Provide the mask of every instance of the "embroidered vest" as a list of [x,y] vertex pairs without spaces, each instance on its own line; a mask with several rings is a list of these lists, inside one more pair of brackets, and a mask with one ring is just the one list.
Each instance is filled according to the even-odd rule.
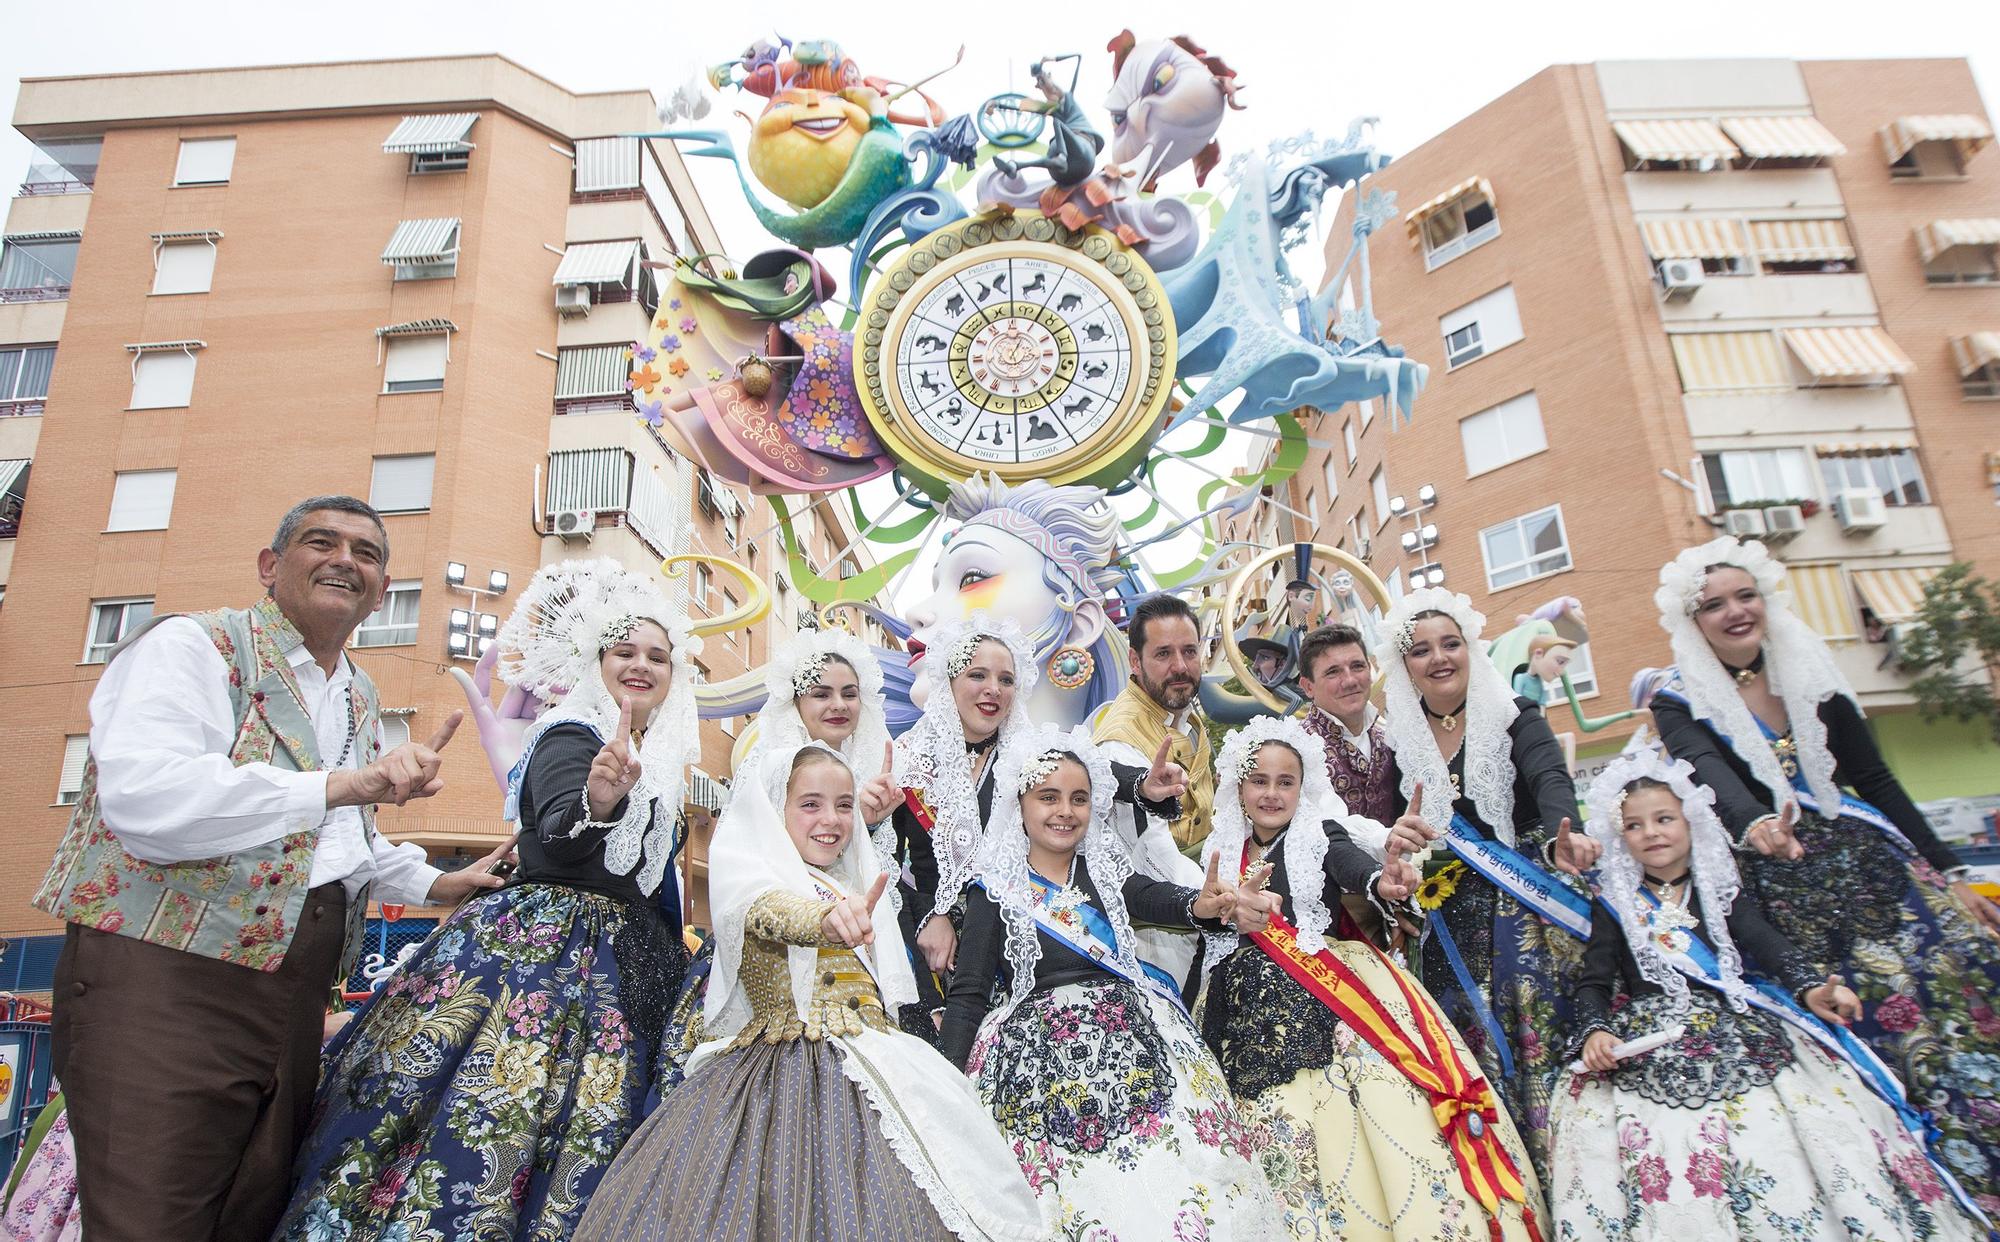
[[[95,756],[87,760],[76,810],[32,905],[59,919],[268,972],[281,966],[305,902],[320,823],[300,819],[284,837],[228,856],[159,865],[129,855],[101,816]],[[316,771],[321,763],[314,730],[286,657],[303,639],[267,596],[250,609],[188,614],[208,631],[229,670],[228,692],[239,723],[229,756],[233,764],[263,763],[290,771]],[[355,752],[357,768],[377,759],[379,703],[372,683],[356,665],[350,690],[357,731]],[[366,891],[348,904],[343,977],[359,950],[367,900]],[[115,659],[164,615],[127,636],[110,654]],[[373,807],[362,807],[364,838],[372,843],[375,829]]]
[[[1212,763],[1212,749],[1204,721],[1190,709],[1194,745],[1190,747],[1189,738],[1178,731],[1173,732],[1168,757],[1186,770],[1188,786],[1181,799],[1183,814],[1171,824],[1171,833],[1183,851],[1206,840],[1211,828],[1210,814],[1215,785]],[[1133,747],[1150,760],[1169,731],[1165,714],[1134,682],[1129,682],[1123,691],[1106,706],[1093,728],[1094,742],[1118,741]]]
[[1337,722],[1321,711],[1309,711],[1302,722],[1307,731],[1320,738],[1324,742],[1331,785],[1351,812],[1387,825],[1394,823],[1394,765],[1385,761],[1388,751],[1385,726],[1379,714],[1369,727],[1370,753],[1365,757],[1347,738]]

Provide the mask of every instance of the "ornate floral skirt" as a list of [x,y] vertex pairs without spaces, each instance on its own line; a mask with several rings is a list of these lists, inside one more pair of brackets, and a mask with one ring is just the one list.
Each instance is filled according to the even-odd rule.
[[1909,859],[1874,827],[1850,817],[1830,825],[1808,814],[1796,830],[1807,852],[1796,864],[1754,855],[1743,855],[1744,878],[1773,924],[1813,961],[1843,973],[1864,1004],[1864,1017],[1852,1027],[1903,1080],[1912,1103],[1930,1112],[1943,1136],[1937,1151],[1965,1189],[1994,1217],[2000,1220],[2000,943],[1977,927],[1927,862]]
[[1672,1016],[1665,995],[1644,996],[1615,1016],[1621,1039],[1648,1033],[1680,1020],[1689,1027],[1680,1040],[1605,1074],[1564,1073],[1552,1111],[1554,1177],[1548,1191],[1560,1238],[1574,1240],[1703,1239],[1977,1239],[1981,1232],[1958,1207],[1895,1114],[1846,1067],[1801,1033],[1763,1013],[1735,1014],[1710,990],[1695,986],[1687,1015]]
[[58,1098],[46,1105],[61,1112],[44,1133],[38,1146],[22,1155],[23,1165],[0,1222],[0,1236],[11,1242],[80,1242],[83,1219],[77,1196],[75,1155],[67,1118]]
[[1176,1239],[1235,1240],[1283,1237],[1275,1196],[1254,1158],[1250,1141],[1219,1067],[1185,1014],[1169,1003],[1109,975],[1035,993],[1010,1012],[996,1011],[987,1018],[966,1066],[1037,1195],[1054,1202],[1060,1236],[1097,1242],[1169,1242]]
[[[1492,1236],[1485,1211],[1466,1186],[1426,1093],[1311,996],[1259,947],[1245,944],[1217,967],[1209,982],[1211,1013],[1230,1013],[1226,1061],[1290,1063],[1291,1077],[1238,1098],[1251,1145],[1279,1199],[1291,1238],[1313,1242],[1487,1242]],[[1328,947],[1378,997],[1405,1032],[1417,1029],[1391,966],[1360,944],[1330,940]],[[1502,1108],[1496,1128],[1527,1187],[1527,1211],[1544,1220],[1539,1188],[1521,1140]],[[1515,1240],[1531,1237],[1522,1203],[1501,1203],[1501,1236]],[[1453,1031],[1454,1048],[1470,1064],[1474,1058]],[[1299,1059],[1284,1055],[1295,1048],[1310,1049]],[[1435,1003],[1411,980],[1422,1003]]]
[[519,1242],[568,1240],[604,1170],[637,1125],[666,1011],[687,963],[686,951],[656,909],[553,885],[525,883],[481,896],[453,913],[325,1051],[313,1122],[294,1171],[299,1179],[276,1237],[291,1242],[496,1238]]

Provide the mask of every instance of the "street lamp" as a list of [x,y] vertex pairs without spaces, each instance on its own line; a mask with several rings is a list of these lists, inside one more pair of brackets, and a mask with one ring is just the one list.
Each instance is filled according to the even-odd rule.
[[1406,520],[1409,524],[1400,537],[1401,549],[1406,556],[1422,556],[1428,558],[1407,569],[1410,587],[1441,586],[1444,580],[1444,570],[1433,558],[1432,550],[1441,538],[1436,523],[1424,522],[1424,515],[1438,503],[1437,489],[1427,482],[1416,489],[1414,506],[1404,495],[1393,495],[1387,503],[1390,516]]
[[488,596],[497,599],[506,593],[511,578],[505,570],[494,569],[485,577],[485,587],[468,585],[469,574],[466,563],[450,559],[443,570],[447,589],[466,593],[472,600],[472,608],[456,607],[449,612],[446,642],[448,656],[453,659],[477,659],[490,650],[496,640],[500,618],[498,614],[481,611],[480,606]]

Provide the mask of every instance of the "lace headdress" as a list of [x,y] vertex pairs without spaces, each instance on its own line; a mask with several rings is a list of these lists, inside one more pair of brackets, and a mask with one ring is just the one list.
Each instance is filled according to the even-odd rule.
[[815,687],[833,656],[844,660],[853,668],[859,688],[859,718],[852,733],[837,747],[863,783],[880,772],[889,735],[884,709],[882,669],[865,642],[844,629],[830,627],[801,631],[774,649],[765,669],[765,701],[754,720],[755,735],[741,765],[743,772],[755,772],[762,753],[774,749],[794,749],[810,740],[797,702]]
[[1828,816],[1836,815],[1842,796],[1833,776],[1836,761],[1828,748],[1825,725],[1818,716],[1819,703],[1840,694],[1860,705],[1854,690],[1836,665],[1827,644],[1791,610],[1789,593],[1784,590],[1785,569],[1760,542],[1723,537],[1684,551],[1661,569],[1655,599],[1661,625],[1670,635],[1677,677],[1667,688],[1683,692],[1696,715],[1727,735],[1729,745],[1780,807],[1793,796],[1793,787],[1733,678],[1700,630],[1694,616],[1712,566],[1731,565],[1750,573],[1765,601],[1765,672],[1771,691],[1784,703],[1796,749],[1797,761],[1810,791]]
[[[1212,814],[1212,830],[1204,852],[1204,867],[1210,855],[1219,858],[1218,874],[1233,882],[1240,869],[1239,862],[1251,829],[1242,803],[1241,784],[1266,746],[1277,745],[1291,749],[1300,759],[1303,777],[1299,799],[1282,847],[1299,947],[1308,953],[1320,952],[1332,922],[1321,880],[1328,841],[1323,822],[1346,817],[1348,809],[1330,784],[1323,741],[1306,730],[1296,718],[1255,717],[1228,737],[1217,760],[1218,786]],[[1238,947],[1236,932],[1208,933],[1207,964],[1219,963]]]
[[1080,725],[1069,730],[1043,723],[1009,736],[996,762],[996,786],[993,822],[979,853],[975,871],[998,906],[1007,930],[1005,955],[1011,975],[1009,1010],[1031,994],[1041,951],[1034,916],[1039,894],[1029,877],[1028,844],[1021,806],[1022,796],[1047,779],[1063,756],[1077,759],[1088,773],[1092,807],[1079,852],[1098,894],[1098,906],[1112,926],[1118,963],[1133,979],[1139,975],[1135,938],[1121,888],[1134,869],[1132,861],[1118,842],[1109,820],[1116,788],[1110,764],[1091,741],[1089,728]]
[[1670,964],[1653,939],[1647,916],[1653,907],[1640,895],[1644,874],[1643,864],[1626,848],[1622,821],[1627,786],[1643,777],[1666,784],[1677,799],[1689,828],[1691,885],[1700,899],[1705,929],[1714,949],[1725,993],[1734,1010],[1745,1010],[1750,986],[1742,979],[1742,962],[1725,920],[1742,885],[1727,835],[1715,812],[1713,790],[1695,783],[1693,767],[1684,761],[1670,761],[1654,750],[1619,755],[1592,783],[1586,796],[1587,813],[1586,830],[1602,847],[1599,869],[1601,898],[1616,912],[1641,975],[1667,993],[1675,1013],[1685,1013],[1688,1003],[1688,980]]
[[930,837],[940,870],[935,909],[940,914],[950,908],[970,876],[984,832],[962,718],[951,685],[967,666],[980,642],[990,640],[1003,644],[1013,659],[1015,683],[1011,710],[1000,723],[994,745],[1004,747],[1009,738],[1030,727],[1025,709],[1039,677],[1029,639],[1015,619],[979,613],[938,630],[923,668],[930,692],[922,716],[897,743],[896,781],[904,787],[920,790],[935,819]]
[[652,580],[606,558],[546,565],[533,576],[498,635],[498,674],[508,683],[556,705],[540,716],[524,738],[522,755],[509,775],[504,813],[510,821],[519,818],[519,791],[537,742],[552,726],[581,723],[606,743],[615,735],[621,710],[598,669],[602,653],[627,637],[641,620],[656,623],[667,633],[671,652],[671,681],[666,698],[647,721],[633,723],[645,731],[639,753],[641,777],[628,796],[627,811],[604,840],[604,865],[614,874],[633,874],[643,893],[657,891],[673,848],[676,821],[684,802],[688,765],[700,757],[695,658],[703,648],[683,610],[672,606]]
[[1432,828],[1448,829],[1453,811],[1449,763],[1435,743],[1418,690],[1405,662],[1418,616],[1429,611],[1450,616],[1464,636],[1467,667],[1467,696],[1463,718],[1463,789],[1497,839],[1510,846],[1515,844],[1513,743],[1508,729],[1520,713],[1513,694],[1496,666],[1482,652],[1479,641],[1486,620],[1465,595],[1434,587],[1407,592],[1383,621],[1386,637],[1373,654],[1384,673],[1386,730],[1400,769],[1402,794],[1408,799],[1419,781],[1425,788],[1422,807],[1412,807]]

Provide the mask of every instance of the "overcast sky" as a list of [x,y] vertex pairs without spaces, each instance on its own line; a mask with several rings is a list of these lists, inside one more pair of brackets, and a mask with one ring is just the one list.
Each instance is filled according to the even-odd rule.
[[[1796,58],[1969,57],[1990,111],[2000,95],[2000,6],[1993,0],[1915,0],[1893,5],[1852,0],[1698,0],[1624,5],[1592,0],[1442,0],[1370,9],[1352,4],[1161,0],[1084,15],[1067,5],[851,5],[835,18],[829,4],[716,2],[651,4],[491,0],[477,5],[374,0],[311,4],[202,0],[59,4],[10,0],[0,32],[0,84],[26,77],[498,51],[573,91],[649,88],[663,97],[705,63],[728,58],[756,37],[835,38],[870,74],[912,80],[947,64],[961,41],[968,43],[965,63],[931,88],[949,112],[968,111],[989,94],[1026,87],[1026,64],[1037,57],[1075,50],[1086,56],[1079,96],[1099,119],[1111,69],[1104,43],[1130,21],[1141,38],[1187,33],[1236,69],[1248,110],[1228,117],[1221,134],[1226,156],[1306,128],[1333,136],[1358,114],[1379,116],[1378,145],[1389,153],[1406,151],[1551,63],[1712,56]],[[696,174],[732,252],[748,254],[761,246],[724,163],[696,159]],[[10,127],[0,134],[0,186],[22,179],[32,147]],[[1299,255],[1301,275],[1312,281],[1319,271],[1317,256]],[[708,119],[710,125],[729,120],[733,98]]]

